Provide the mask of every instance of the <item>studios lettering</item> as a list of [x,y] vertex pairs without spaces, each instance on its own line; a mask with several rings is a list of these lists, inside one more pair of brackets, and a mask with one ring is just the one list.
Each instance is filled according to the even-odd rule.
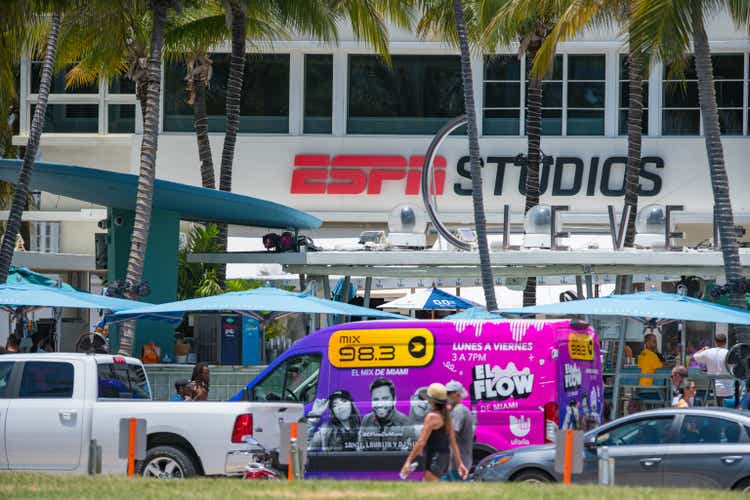
[[472,402],[483,401],[503,401],[511,397],[515,399],[528,397],[531,393],[533,388],[534,376],[528,367],[518,370],[513,362],[509,362],[505,369],[487,364],[476,365],[472,371],[472,381],[470,393]]

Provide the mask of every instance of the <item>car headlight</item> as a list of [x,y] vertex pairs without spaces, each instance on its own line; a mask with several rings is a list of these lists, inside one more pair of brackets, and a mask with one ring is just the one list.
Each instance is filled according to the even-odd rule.
[[503,464],[507,462],[512,458],[513,454],[511,453],[500,453],[486,458],[478,465],[477,470],[480,471],[494,466]]

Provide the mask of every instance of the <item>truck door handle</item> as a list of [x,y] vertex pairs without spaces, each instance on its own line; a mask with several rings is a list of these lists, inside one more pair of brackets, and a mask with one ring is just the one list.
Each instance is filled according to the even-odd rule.
[[652,467],[660,463],[661,463],[662,459],[658,457],[653,457],[649,458],[645,458],[640,460],[640,463],[645,467]]
[[75,410],[59,410],[58,413],[60,417],[64,420],[71,420],[77,415],[77,411]]
[[743,456],[725,456],[720,459],[723,463],[728,465],[732,465],[742,460]]
[[277,410],[278,414],[279,413],[285,412],[287,409],[287,407],[282,407]]

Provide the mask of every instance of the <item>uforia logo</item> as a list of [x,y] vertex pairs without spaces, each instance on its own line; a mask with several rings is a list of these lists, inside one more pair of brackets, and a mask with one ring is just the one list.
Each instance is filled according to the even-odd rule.
[[564,366],[564,385],[565,389],[572,389],[580,387],[582,383],[582,374],[580,369],[578,366],[566,363]]
[[[395,155],[346,155],[330,156],[326,154],[295,154],[290,194],[356,195],[361,194],[376,195],[381,193],[385,182],[402,184],[404,195],[420,195],[421,173],[424,156],[415,156],[407,157]],[[439,196],[443,195],[446,176],[447,161],[443,156],[436,156],[433,163],[434,169],[433,194]]]
[[509,419],[509,425],[511,433],[518,438],[522,438],[528,435],[531,429],[531,418],[523,415],[519,417],[516,417],[510,414]]
[[480,401],[502,401],[511,397],[518,399],[528,397],[532,392],[534,376],[527,367],[519,371],[511,361],[504,370],[497,366],[492,367],[488,364],[476,365],[473,370],[473,378],[471,388],[471,398],[473,402]]

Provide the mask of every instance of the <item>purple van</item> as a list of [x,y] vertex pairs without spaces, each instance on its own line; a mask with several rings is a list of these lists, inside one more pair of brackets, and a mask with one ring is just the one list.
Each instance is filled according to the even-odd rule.
[[588,324],[577,320],[469,320],[465,321],[372,321],[338,325],[318,331],[300,340],[253,380],[234,399],[259,401],[280,400],[303,404],[309,427],[307,478],[359,478],[395,480],[407,454],[419,435],[428,403],[420,397],[420,390],[435,382],[446,383],[452,380],[460,381],[470,394],[465,401],[476,421],[474,462],[495,451],[551,442],[558,428],[589,429],[601,423],[603,390],[599,344],[596,333]]

